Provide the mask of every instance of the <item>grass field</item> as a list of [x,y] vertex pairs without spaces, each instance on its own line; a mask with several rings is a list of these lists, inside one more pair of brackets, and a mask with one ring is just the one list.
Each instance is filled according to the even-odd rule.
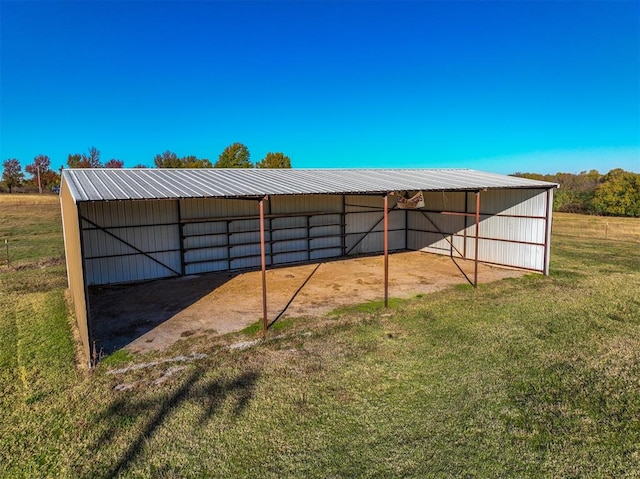
[[[374,303],[355,306],[322,319],[290,321],[270,340],[246,349],[227,349],[218,342],[189,338],[162,355],[129,358],[118,352],[89,374],[74,367],[75,348],[64,299],[66,284],[57,198],[47,197],[42,204],[0,195],[0,242],[10,239],[11,264],[0,270],[0,477],[458,477],[640,477],[640,220],[555,214],[550,276],[530,275],[482,286],[476,290],[465,286],[408,300],[394,300],[389,311]],[[227,342],[253,338],[237,335]]]

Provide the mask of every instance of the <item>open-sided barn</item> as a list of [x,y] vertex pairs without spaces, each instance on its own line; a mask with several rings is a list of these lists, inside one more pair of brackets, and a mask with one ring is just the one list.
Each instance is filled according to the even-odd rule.
[[[463,169],[74,169],[62,171],[61,198],[68,279],[83,347],[89,359],[92,339],[88,286],[127,283],[220,271],[265,268],[297,263],[324,261],[352,255],[385,253],[384,295],[387,299],[387,251],[419,250],[548,274],[553,190],[556,184]],[[266,284],[263,280],[264,318],[266,325]]]

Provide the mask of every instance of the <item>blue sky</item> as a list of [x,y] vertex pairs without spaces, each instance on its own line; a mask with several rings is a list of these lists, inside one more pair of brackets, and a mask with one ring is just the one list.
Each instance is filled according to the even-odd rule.
[[1,2],[0,159],[17,158],[25,165],[40,153],[50,156],[54,169],[64,164],[69,153],[83,153],[93,144],[102,152],[102,160],[122,159],[129,168],[139,163],[152,165],[154,156],[168,149],[181,156],[194,155],[214,161],[225,147],[236,141],[246,144],[256,162],[269,151],[281,151],[290,156],[294,167],[466,167],[502,173],[521,171],[548,173],[597,169],[603,173],[615,167],[640,172],[640,2],[479,2],[148,2],[6,2]]

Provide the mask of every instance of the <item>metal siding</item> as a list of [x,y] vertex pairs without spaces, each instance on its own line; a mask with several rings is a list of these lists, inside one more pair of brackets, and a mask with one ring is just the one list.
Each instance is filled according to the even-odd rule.
[[[500,190],[491,190],[481,192],[481,207],[480,209],[482,214],[504,214],[508,215],[545,216],[545,202],[546,190],[534,189],[504,189]],[[468,194],[468,210],[471,212],[475,210],[475,195]]]
[[[346,202],[345,226],[346,240],[346,251],[353,255],[383,252],[383,240],[384,222],[382,221],[384,213],[383,208],[383,196],[372,196],[356,195],[347,197]],[[406,218],[404,210],[394,210],[395,204],[395,197],[391,196],[389,203],[388,225],[389,229],[389,250],[406,249],[405,238]]]
[[[518,267],[540,271],[544,269],[544,256],[546,199],[546,190],[518,189],[514,190],[494,190],[480,192],[481,218],[479,229],[479,260],[502,265]],[[460,216],[428,213],[429,218],[445,233],[455,248],[438,233],[432,233],[435,229],[419,211],[410,211],[408,225],[410,229],[426,230],[430,232],[408,232],[408,249],[457,256],[465,251],[464,226],[464,217]],[[425,196],[431,200],[425,208],[446,211],[464,212],[464,193],[454,193],[448,205],[440,199],[447,197],[431,193]],[[473,259],[475,242],[475,217],[467,217],[466,240],[466,258]],[[471,214],[475,212],[475,194],[468,194],[467,212]]]
[[438,191],[440,192],[427,192],[423,193],[425,204],[425,210],[446,211],[453,211],[464,212],[465,193],[463,192]]
[[185,274],[190,275],[206,273],[224,271],[228,271],[228,263],[225,259],[224,261],[214,261],[192,264],[186,266],[186,270]]
[[78,215],[78,208],[69,191],[67,183],[63,181],[61,187],[60,199],[61,203],[64,236],[65,254],[69,288],[71,293],[76,321],[80,338],[87,363],[90,359],[90,344],[88,318],[88,302],[86,296],[85,284]]
[[[478,257],[479,261],[491,263],[506,266],[510,266],[538,271],[542,271],[544,251],[544,247],[542,246],[500,242],[480,239]],[[475,238],[469,238],[467,249],[469,259],[473,259],[473,254],[475,242]]]
[[[545,223],[544,219],[506,217],[493,216],[481,218],[480,231],[480,236],[488,236],[492,238],[533,243],[544,243]],[[475,228],[471,227],[470,234],[475,236]]]
[[312,212],[333,213],[337,213],[341,212],[342,206],[342,196],[334,195],[309,194],[308,195],[273,196],[269,198],[270,214],[308,213]]
[[[544,244],[545,218],[546,191],[525,189],[527,190],[503,190],[482,192],[480,198],[480,212],[484,215],[501,215],[534,216],[543,218],[520,218],[493,216],[482,216],[479,228],[479,236],[490,239],[479,239],[479,260],[497,264],[524,268],[540,271],[544,270],[544,247],[533,244],[512,243],[504,240]],[[472,238],[468,245],[467,252],[467,257],[473,257],[474,246],[475,226],[468,227],[468,236]],[[472,212],[475,208],[475,195],[470,195],[469,201],[474,203],[468,207]]]
[[68,169],[63,171],[63,175],[68,182],[74,199],[81,201],[179,198],[242,197],[263,197],[267,195],[305,195],[373,193],[380,194],[397,191],[437,191],[476,190],[500,188],[546,188],[556,186],[551,183],[463,169]]
[[[179,232],[175,203],[167,201],[133,202],[117,201],[119,202],[83,203],[79,205],[81,214],[89,220],[175,270],[180,271]],[[83,241],[86,259],[86,276],[89,285],[122,283],[174,276],[172,271],[139,253],[135,249],[92,225],[88,221],[83,221]]]
[[552,207],[553,203],[553,196],[554,192],[553,189],[549,189],[547,199],[548,203],[544,210],[547,212],[547,219],[546,217],[547,225],[546,232],[547,232],[545,240],[546,242],[546,249],[544,269],[544,274],[549,275],[550,254],[551,242],[552,222],[553,211]]
[[[182,220],[188,220],[183,226],[185,257],[185,274],[194,274],[234,269],[254,267],[258,264],[260,259],[258,205],[257,201],[209,198],[211,199],[185,199],[180,202]],[[266,242],[270,242],[270,236],[267,230],[265,237]],[[270,248],[268,243],[265,250],[269,254]],[[190,220],[202,220],[202,222],[187,222]]]

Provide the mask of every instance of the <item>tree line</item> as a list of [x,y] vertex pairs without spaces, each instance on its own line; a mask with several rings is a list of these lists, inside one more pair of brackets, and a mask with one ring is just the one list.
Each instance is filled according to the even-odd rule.
[[[254,164],[251,160],[249,150],[244,144],[237,142],[225,148],[213,165],[209,159],[201,158],[191,155],[180,157],[175,153],[169,150],[154,156],[153,163],[156,168],[291,168],[291,159],[281,152],[268,152],[263,159]],[[21,188],[32,191],[37,189],[40,193],[59,187],[62,168],[57,172],[51,169],[49,156],[39,155],[22,170],[21,162],[15,158],[8,159],[3,162],[3,169],[0,186],[5,188],[11,193],[14,189]],[[103,164],[100,157],[100,151],[94,146],[90,146],[87,153],[69,154],[67,158],[67,168],[123,168],[125,163],[121,160],[112,158]],[[147,168],[145,164],[138,164],[133,168]],[[25,179],[25,172],[32,177]]]
[[516,172],[514,176],[557,183],[561,186],[554,194],[553,211],[614,216],[640,217],[640,174],[617,168],[610,171],[604,175],[595,170],[585,171],[578,174],[562,173],[544,175],[540,174]]

